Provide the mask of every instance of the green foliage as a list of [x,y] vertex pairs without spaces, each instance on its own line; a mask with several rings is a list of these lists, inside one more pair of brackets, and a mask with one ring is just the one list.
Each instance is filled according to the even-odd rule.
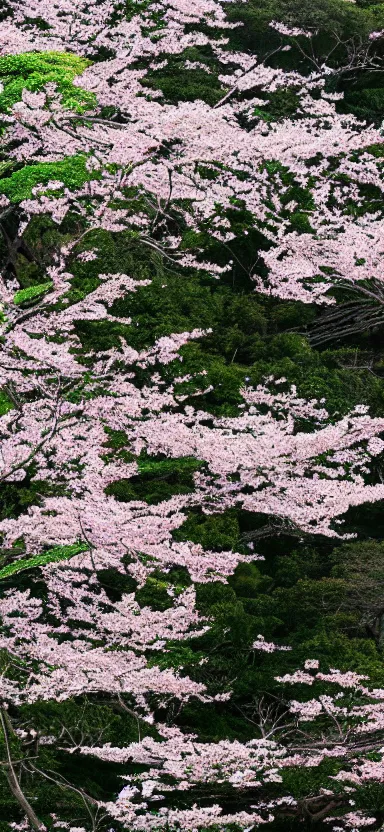
[[106,351],[120,346],[120,338],[128,340],[130,336],[131,330],[130,326],[104,320],[100,321],[93,321],[82,320],[74,322],[74,327],[75,331],[80,341],[84,352],[95,351]]
[[65,493],[65,484],[54,486],[46,480],[32,480],[31,475],[27,473],[26,477],[22,480],[18,482],[0,482],[0,519],[11,518],[16,518],[26,511],[29,506],[34,505],[39,505],[44,496],[57,495]]
[[338,610],[342,602],[345,589],[343,581],[333,578],[323,577],[319,580],[300,578],[292,589],[276,590],[276,594],[280,616],[286,623],[290,630],[297,629],[304,632],[314,628],[327,626],[328,616],[332,616],[330,626],[334,628],[334,620],[333,616]]
[[100,178],[100,171],[88,171],[86,167],[86,156],[78,154],[56,162],[44,162],[27,166],[11,174],[8,178],[0,180],[0,193],[5,195],[13,202],[17,203],[32,197],[32,189],[38,185],[47,186],[49,182],[54,180],[63,182],[66,187],[74,190],[81,187],[88,180]]
[[33,259],[29,259],[19,250],[14,262],[18,284],[23,289],[38,286],[46,282],[47,268],[51,263],[55,252],[71,237],[63,233],[63,229],[47,215],[33,215],[23,235],[23,240],[31,253]]
[[[82,696],[61,702],[50,700],[23,705],[21,711],[23,718],[27,720],[33,719],[42,734],[59,734],[63,725],[66,725],[76,739],[81,737],[83,731],[83,739],[93,737],[95,731],[103,732],[105,739],[115,745],[136,741],[138,737],[138,727],[135,719],[119,707],[111,708],[109,703],[105,704],[96,701],[93,697]],[[142,736],[153,736],[157,733],[149,724],[143,721],[139,728]]]
[[196,603],[199,610],[204,614],[212,615],[215,608],[227,604],[236,604],[236,595],[233,589],[228,585],[221,582],[210,582],[205,584],[197,585]]
[[374,503],[366,503],[359,506],[351,506],[343,516],[345,527],[349,533],[357,535],[363,539],[372,538],[380,540],[384,538],[384,501],[380,500]]
[[149,577],[143,587],[142,586],[136,593],[136,599],[141,608],[148,607],[154,610],[165,611],[173,606],[173,601],[167,590],[168,590],[168,586],[167,582],[159,580],[153,577]]
[[[178,56],[167,56],[167,66],[158,70],[150,70],[141,83],[145,87],[157,90],[161,90],[166,101],[172,103],[188,101],[202,101],[213,106],[226,94],[218,79],[218,66],[210,49],[202,47],[190,47]],[[200,67],[188,69],[185,65],[185,61],[195,62],[207,66],[207,71]]]
[[51,562],[69,559],[75,555],[87,550],[89,548],[86,544],[78,543],[78,544],[58,546],[48,550],[41,554],[34,557],[16,561],[0,569],[0,579],[7,578],[23,570],[39,567]]
[[47,82],[54,83],[62,97],[62,103],[64,107],[81,112],[95,106],[97,97],[93,94],[73,85],[74,78],[82,73],[90,64],[89,60],[70,53],[44,52],[29,52],[24,54],[9,55],[0,58],[0,78],[3,85],[3,90],[0,94],[0,112],[9,112],[14,104],[21,99],[23,89],[33,92],[41,91]]
[[350,543],[333,550],[331,561],[333,565],[331,575],[336,578],[343,581],[345,600],[341,600],[340,608],[354,614],[363,633],[366,628],[376,640],[380,649],[384,649],[384,621],[382,607],[382,587],[384,579],[384,543],[373,540],[368,540],[357,543]]
[[[98,259],[87,264],[74,260],[70,267],[74,274],[70,295],[73,302],[98,286],[98,273],[123,270],[137,278],[151,278],[151,285],[141,287],[115,302],[110,310],[115,316],[133,319],[131,325],[99,321],[77,321],[75,327],[84,353],[119,347],[121,336],[136,350],[146,349],[163,336],[196,328],[212,329],[212,333],[181,348],[184,372],[193,378],[175,386],[176,395],[191,396],[190,403],[217,415],[235,416],[242,401],[240,390],[247,377],[252,385],[261,384],[265,377],[286,378],[287,389],[295,383],[299,397],[325,399],[325,406],[331,415],[344,414],[364,399],[377,416],[384,412],[383,384],[379,373],[374,374],[364,367],[363,348],[343,348],[321,351],[311,348],[307,336],[286,330],[310,327],[316,315],[314,308],[304,304],[271,300],[250,292],[234,293],[232,288],[203,274],[182,275],[170,272],[165,275],[143,246],[127,235],[111,235],[93,232],[86,237],[86,245],[97,249]],[[160,366],[159,371],[167,381],[180,374],[180,363],[178,359],[165,368]],[[309,208],[308,195],[304,192],[300,197]],[[199,395],[210,386],[210,391]]]
[[171,273],[165,278],[161,275],[154,277],[150,286],[140,287],[135,292],[115,301],[112,307],[112,313],[120,317],[132,317],[133,324],[128,342],[137,349],[141,349],[154,343],[158,338],[172,333],[189,331],[196,327],[203,329],[210,327],[220,313],[221,300],[220,293],[216,292],[213,279],[207,276],[200,279],[195,275],[190,277],[178,274]]
[[[230,33],[230,41],[233,46],[250,49],[258,53],[267,54],[279,44],[279,35],[269,28],[269,23],[274,20],[302,28],[319,31],[313,39],[314,54],[325,55],[335,43],[335,36],[345,40],[349,38],[368,38],[369,32],[380,28],[384,19],[383,6],[377,6],[380,12],[376,13],[368,7],[364,8],[341,0],[318,0],[314,3],[304,3],[300,0],[251,0],[247,4],[233,3],[226,13],[231,21],[242,21],[245,26]],[[299,52],[294,47],[291,52],[278,56],[281,65],[287,68],[296,68],[299,60],[301,71],[307,67]],[[346,54],[342,48],[336,48],[332,57],[332,66],[337,66],[344,60]],[[311,66],[308,61],[308,72]]]
[[202,463],[192,457],[188,457],[172,459],[158,459],[144,455],[138,458],[138,466],[139,474],[128,479],[124,479],[113,482],[106,488],[106,493],[115,497],[118,501],[127,502],[134,500],[143,500],[150,504],[155,504],[168,499],[175,494],[185,494],[194,490],[193,473],[201,467]]
[[0,388],[0,417],[4,415],[15,406],[8,396],[5,390]]
[[[258,117],[267,122],[272,122],[285,119],[291,119],[295,116],[300,105],[300,100],[294,88],[289,87],[286,89],[279,89],[273,92],[269,92],[267,96],[265,106],[260,105],[253,110],[253,115]],[[263,98],[263,92],[257,96]]]
[[358,79],[352,84],[348,86],[345,92],[345,97],[338,109],[342,112],[351,112],[358,118],[369,123],[373,123],[379,128],[384,118],[384,92],[383,79],[380,77],[376,78],[373,72],[370,76],[363,79]]
[[362,786],[357,790],[356,799],[356,808],[369,814],[375,813],[375,816],[379,815],[382,819],[384,815],[384,787],[382,783],[377,783],[373,782]]
[[16,292],[13,300],[16,305],[29,305],[29,303],[33,302],[42,298],[49,290],[53,288],[53,283],[50,281],[41,284],[22,289]]
[[[116,233],[112,233],[102,229],[95,229],[87,232],[74,250],[73,255],[69,260],[69,269],[73,277],[70,290],[64,298],[74,304],[83,298],[100,284],[99,273],[116,273],[123,272],[132,276],[135,280],[150,279],[156,276],[162,277],[164,270],[164,265],[158,253],[140,243],[137,235],[129,231]],[[95,250],[97,254],[97,260],[86,262],[77,259],[80,253],[88,250]],[[92,346],[93,338],[92,326],[81,329],[81,338]]]
[[[52,780],[23,778],[23,790],[33,804],[34,809],[50,828],[52,821],[52,806],[60,813],[60,818],[72,824],[76,823],[88,829],[89,813],[82,798],[72,789],[63,788],[63,783],[70,783],[74,788],[84,789],[86,793],[100,800],[106,800],[121,789],[121,775],[124,770],[120,764],[107,764],[94,758],[91,765],[84,766],[84,758],[81,754],[65,752],[64,748],[57,752],[49,746],[39,746],[38,768],[49,773]],[[113,746],[127,745],[147,736],[157,737],[157,731],[144,720],[137,720],[130,712],[128,700],[126,710],[123,695],[119,701],[104,703],[92,697],[82,696],[59,702],[51,700],[24,705],[20,709],[20,718],[24,726],[34,726],[40,735],[63,736],[63,744],[92,743],[96,735]],[[8,813],[7,820],[11,820],[14,807],[9,806],[3,789],[1,796],[0,812]],[[19,816],[15,813],[17,821]]]
[[186,521],[177,529],[173,533],[174,539],[178,541],[190,540],[201,545],[206,550],[224,551],[235,550],[239,540],[239,527],[236,513],[232,510],[228,510],[222,514],[205,515],[198,513],[191,513]]
[[252,598],[257,598],[262,592],[267,592],[271,585],[272,581],[268,576],[262,574],[256,563],[240,563],[236,569],[234,575],[229,577],[228,584],[235,590],[237,597]]
[[[261,384],[265,377],[287,378],[287,385],[296,384],[299,396],[324,400],[330,413],[345,413],[364,399],[377,415],[384,411],[383,385],[381,378],[358,366],[365,362],[356,349],[332,349],[321,352],[311,348],[307,337],[286,330],[298,327],[302,330],[312,322],[316,314],[314,309],[304,304],[271,300],[249,293],[234,294],[229,287],[204,275],[183,276],[171,273],[152,277],[151,285],[140,288],[114,303],[112,309],[114,315],[132,318],[132,326],[88,321],[78,322],[75,327],[84,351],[119,347],[121,335],[136,350],[144,349],[163,336],[196,328],[212,329],[212,333],[181,348],[185,373],[194,376],[193,380],[176,385],[176,395],[193,395],[190,402],[218,415],[235,415],[242,399],[239,391],[247,376],[253,385]],[[180,376],[180,364],[178,360],[160,371],[169,380],[172,374]],[[214,389],[196,399],[196,393],[210,386]],[[94,271],[101,270],[99,260]]]
[[142,453],[138,460],[138,467],[142,476],[157,477],[165,477],[176,472],[185,473],[190,474],[197,470],[201,467],[202,463],[197,460],[193,457],[165,458],[158,458]]
[[168,644],[165,651],[155,656],[157,657],[149,661],[149,665],[155,665],[163,669],[171,668],[176,670],[183,669],[185,665],[192,666],[196,665],[204,658],[204,654],[191,649],[190,647],[182,646],[177,643],[174,645]]
[[313,398],[324,401],[325,406],[330,414],[335,416],[347,413],[363,399],[378,416],[384,410],[384,389],[382,380],[379,375],[374,375],[364,368],[364,353],[358,349],[331,349],[320,352],[310,347],[306,339],[293,333],[286,334],[270,340],[268,353],[265,344],[264,351],[260,351],[260,359],[254,363],[250,373],[252,385],[260,383],[265,376],[272,375],[276,378],[286,377],[288,384],[295,384],[299,395],[309,400]]
[[116,23],[123,18],[129,21],[135,16],[146,11],[150,5],[149,0],[122,0],[114,5],[111,17],[111,22]]
[[300,767],[294,767],[288,770],[282,769],[283,783],[289,794],[296,799],[302,798],[310,794],[317,794],[321,788],[329,788],[330,781],[329,778],[336,776],[342,765],[338,760],[323,760],[318,766],[312,768]]
[[125,593],[129,594],[134,593],[138,583],[130,576],[112,568],[107,568],[109,569],[97,570],[97,577],[100,584],[106,593],[109,599],[113,602],[119,601]]
[[[33,263],[18,253],[14,265],[21,288],[13,300],[20,306],[39,300],[53,285],[43,280],[53,252],[66,242],[81,238],[68,257],[71,287],[54,311],[80,301],[100,285],[99,274],[125,272],[135,279],[152,281],[114,302],[111,315],[132,319],[131,326],[115,321],[76,321],[76,331],[81,343],[79,358],[87,365],[82,382],[67,393],[69,401],[80,401],[93,394],[98,383],[92,377],[92,355],[114,347],[119,350],[121,336],[137,351],[150,347],[161,337],[198,328],[213,332],[183,347],[177,360],[155,369],[168,384],[182,374],[193,378],[175,385],[175,395],[208,415],[235,416],[243,404],[242,386],[262,384],[266,377],[286,378],[282,393],[296,385],[298,397],[321,399],[334,420],[364,400],[374,415],[384,415],[382,333],[366,336],[352,347],[338,342],[322,352],[311,347],[310,329],[322,312],[313,306],[257,295],[249,276],[256,252],[268,249],[268,240],[252,228],[252,218],[238,199],[225,214],[236,236],[228,251],[212,238],[209,221],[198,231],[186,228],[179,217],[182,248],[224,266],[233,258],[233,267],[218,280],[197,269],[176,269],[140,241],[137,232],[86,231],[84,218],[70,212],[59,226],[45,217],[34,217],[23,236],[34,255]],[[149,664],[181,671],[206,686],[208,694],[232,690],[230,701],[205,703],[191,698],[177,709],[176,724],[205,741],[259,738],[257,707],[260,700],[284,710],[288,699],[303,697],[303,686],[280,686],[275,677],[294,670],[312,655],[320,660],[321,668],[336,667],[365,674],[378,686],[383,684],[384,623],[381,608],[384,555],[383,503],[350,509],[345,516],[345,531],[356,531],[365,539],[336,545],[332,540],[292,533],[268,535],[268,517],[234,509],[207,515],[193,509],[173,535],[175,541],[193,541],[207,550],[251,552],[246,543],[254,532],[255,550],[266,559],[239,565],[226,583],[218,581],[196,585],[196,606],[209,625],[207,632],[182,644],[167,642],[164,650],[150,655]],[[267,26],[272,19],[323,30],[313,40],[316,55],[322,57],[332,44],[333,31],[343,39],[359,36],[364,42],[370,29],[384,26],[384,7],[367,0],[348,3],[343,0],[253,0],[228,6],[229,17],[246,25],[229,31],[228,49],[238,46],[262,56],[280,43],[280,36]],[[148,723],[132,716],[130,699],[95,696],[20,706],[20,724],[33,725],[44,737],[69,732],[74,743],[124,745],[157,733]],[[121,502],[143,501],[151,505],[194,490],[194,476],[205,464],[192,457],[171,458],[132,454],[126,432],[106,428],[104,461],[136,462],[136,475],[110,483],[105,492]],[[73,85],[73,79],[90,63],[73,55],[31,54],[0,59],[1,94],[0,109],[9,110],[24,89],[39,91],[47,81],[55,81],[66,106],[80,112],[95,104],[94,97]],[[128,553],[119,565],[94,571],[107,608],[132,593],[140,606],[166,613],[191,581],[187,568],[178,566],[162,572],[154,559],[138,555],[153,571],[141,588],[128,571],[135,557]],[[199,46],[170,59],[167,66],[149,73],[142,93],[161,88],[167,102],[202,100],[213,106],[225,93],[217,77],[224,71],[209,48]],[[74,190],[99,173],[86,170],[86,156],[78,155],[61,161],[18,167],[18,163],[0,161],[0,191],[16,203],[31,196],[36,184],[49,193],[50,179]],[[84,774],[84,757],[41,744],[39,764],[103,801],[120,790],[123,768],[92,759]],[[87,551],[86,543],[56,547],[27,558],[21,539],[12,550],[0,549],[0,580],[17,575],[18,586],[44,598],[44,575],[31,570]],[[314,206],[310,190],[300,186],[288,169],[276,161],[264,164],[271,182],[284,184],[282,215],[297,233],[309,232]],[[37,786],[25,778],[25,790],[49,828],[52,806],[70,826],[88,824],[81,798],[50,783]],[[22,482],[3,482],[0,487],[0,518],[15,518],[50,494],[65,494],[65,482],[57,486],[35,480],[31,471]],[[363,80],[336,81],[346,98],[336,106],[378,123],[383,115],[383,82],[366,74]],[[323,788],[338,788],[332,778],[342,765],[335,758],[313,768],[283,770],[284,788],[298,800]],[[300,99],[293,87],[265,95],[254,116],[271,122],[300,117]],[[356,806],[370,812],[384,812],[383,787],[367,785],[353,793]],[[350,217],[379,208],[379,190],[361,189],[362,205],[349,205]],[[123,0],[113,11],[115,22],[147,8],[147,1]],[[268,654],[251,648],[259,634],[293,650]],[[271,64],[297,69],[298,51],[291,41],[292,49],[271,60]],[[302,824],[284,817],[273,824],[273,832],[291,832]],[[142,211],[142,198],[136,189],[125,189],[126,205]],[[209,182],[217,177],[219,165],[200,164],[196,171]],[[151,385],[152,367],[135,369],[137,386]],[[15,406],[5,390],[0,390],[0,417]],[[175,715],[169,702],[155,716],[166,722]],[[333,52],[333,67],[341,66],[345,56],[342,46]],[[372,482],[381,477],[382,458],[373,463]],[[96,260],[83,263],[77,255],[95,249]],[[118,118],[118,108],[103,108],[101,117]],[[204,63],[209,71],[186,68],[185,61]],[[0,810],[10,818],[14,803],[4,801]],[[384,154],[380,144],[366,150],[377,158]],[[296,430],[310,430],[314,424],[297,422]],[[326,686],[313,685],[313,696],[326,691]],[[222,801],[243,800],[227,792]],[[300,59],[302,72],[310,71],[309,63]],[[297,202],[294,214],[285,206]],[[161,26],[161,10],[155,23]]]

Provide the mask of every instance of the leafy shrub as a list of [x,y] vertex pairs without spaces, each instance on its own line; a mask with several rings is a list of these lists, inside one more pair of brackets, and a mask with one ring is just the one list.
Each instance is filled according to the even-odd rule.
[[3,87],[0,97],[0,112],[9,112],[14,104],[21,100],[23,88],[33,93],[39,91],[49,82],[56,85],[58,91],[62,96],[62,103],[64,107],[80,112],[96,105],[96,98],[94,94],[88,92],[73,84],[74,78],[82,73],[91,62],[84,58],[69,53],[47,52],[29,52],[24,54],[11,55],[0,57],[0,77]]

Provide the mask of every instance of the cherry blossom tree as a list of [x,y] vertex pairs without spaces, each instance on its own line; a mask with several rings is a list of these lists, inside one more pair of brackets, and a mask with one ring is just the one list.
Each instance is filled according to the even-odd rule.
[[[336,12],[348,29],[336,28],[325,54],[320,47],[323,3],[319,1],[319,29],[294,4],[266,4],[267,49],[242,46],[246,31],[240,8],[212,0],[129,3],[9,0],[0,22],[0,338],[0,719],[8,830],[248,830],[310,819],[331,830],[382,828],[382,808],[369,809],[363,789],[383,783],[383,685],[380,652],[380,571],[366,555],[367,580],[358,579],[359,556],[351,550],[351,574],[346,578],[344,560],[330,573],[329,547],[348,544],[359,533],[349,521],[383,502],[384,411],[380,360],[369,363],[375,393],[355,389],[342,408],[320,390],[321,346],[374,332],[382,325],[383,288],[382,134],[373,103],[371,120],[353,103],[354,85],[382,73],[382,20],[338,0]],[[287,625],[292,577],[279,552],[282,536],[294,573],[303,545],[310,569],[296,585],[317,579],[316,544],[326,553],[324,572],[316,585],[328,630],[307,638]],[[324,644],[335,625],[340,626],[341,669],[334,668]],[[364,627],[369,628],[370,673],[362,672],[358,658]],[[289,788],[298,769],[319,773],[305,790]],[[342,635],[353,645],[347,657]],[[186,84],[174,84],[179,69]],[[298,384],[289,376],[299,366]]]

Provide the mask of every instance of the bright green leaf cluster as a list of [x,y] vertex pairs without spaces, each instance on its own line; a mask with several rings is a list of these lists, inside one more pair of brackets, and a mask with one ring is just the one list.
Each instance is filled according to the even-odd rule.
[[56,162],[46,162],[38,164],[28,165],[20,170],[14,172],[11,176],[0,181],[0,193],[5,195],[13,202],[17,203],[32,197],[32,189],[38,185],[47,185],[51,180],[61,181],[67,187],[73,189],[79,188],[87,181],[100,177],[100,173],[96,171],[88,171],[86,164],[86,155],[78,154]]
[[14,407],[11,401],[4,390],[0,389],[0,417],[4,415],[10,410]]
[[24,304],[38,299],[44,295],[48,291],[54,286],[51,280],[42,284],[37,285],[22,289],[16,292],[14,296],[14,304],[19,305]]
[[0,112],[9,112],[13,105],[21,100],[23,89],[33,92],[38,92],[48,83],[54,83],[62,98],[63,107],[81,112],[95,106],[96,98],[94,94],[73,85],[74,78],[83,72],[91,62],[84,58],[68,53],[49,52],[43,53],[31,52],[23,54],[0,57],[0,77],[3,87],[0,97]]
[[48,563],[68,559],[80,553],[88,550],[88,546],[84,542],[70,545],[57,546],[40,555],[35,556],[27,559],[14,562],[9,564],[0,570],[0,580],[8,577],[23,570],[43,566]]

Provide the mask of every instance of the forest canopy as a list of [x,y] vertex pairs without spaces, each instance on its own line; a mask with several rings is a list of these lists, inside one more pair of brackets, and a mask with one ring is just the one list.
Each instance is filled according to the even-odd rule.
[[0,832],[281,832],[379,832],[384,829],[384,248],[384,4],[368,0],[102,0],[2,0],[0,14]]

